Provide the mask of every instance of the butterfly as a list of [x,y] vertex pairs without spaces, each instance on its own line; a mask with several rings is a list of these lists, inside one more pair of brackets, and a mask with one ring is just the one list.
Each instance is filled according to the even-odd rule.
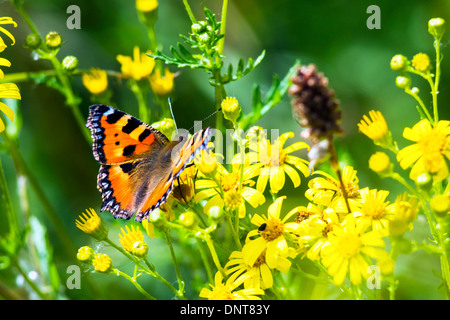
[[136,213],[135,220],[140,222],[148,217],[151,212],[165,203],[173,188],[174,181],[194,158],[196,154],[205,148],[211,137],[211,128],[206,128],[195,133],[190,138],[182,137],[178,140],[170,141],[164,134],[125,112],[116,109],[110,106],[97,104],[89,107],[89,114],[86,126],[90,129],[93,142],[93,156],[101,164],[97,180],[97,187],[102,195],[102,204],[101,211],[110,211],[115,218],[129,219]]

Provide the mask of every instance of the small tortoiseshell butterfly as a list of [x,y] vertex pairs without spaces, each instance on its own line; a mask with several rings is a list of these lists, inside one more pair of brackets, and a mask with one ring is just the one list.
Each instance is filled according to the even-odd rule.
[[201,149],[205,148],[211,137],[211,129],[207,128],[197,132],[189,138],[181,138],[177,141],[171,141],[162,133],[132,116],[107,105],[92,105],[89,109],[89,115],[86,126],[90,128],[93,141],[93,150],[94,158],[101,164],[97,181],[97,187],[102,194],[103,203],[100,211],[109,210],[115,218],[129,219],[136,213],[135,220],[140,221],[148,217],[151,211],[161,206],[167,199],[172,190],[174,181]]

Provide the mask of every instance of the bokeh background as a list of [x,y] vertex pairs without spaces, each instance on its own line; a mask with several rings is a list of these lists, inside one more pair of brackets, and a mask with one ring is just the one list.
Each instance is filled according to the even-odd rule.
[[[282,78],[298,58],[303,64],[313,63],[326,74],[341,103],[345,133],[337,143],[343,162],[354,165],[358,172],[360,186],[391,190],[390,202],[403,190],[393,180],[382,180],[368,169],[368,158],[378,149],[369,139],[357,131],[357,122],[372,109],[382,111],[400,148],[408,144],[401,136],[404,127],[411,126],[419,120],[415,101],[394,85],[396,74],[389,68],[391,56],[401,53],[410,58],[420,51],[434,57],[433,38],[426,32],[429,18],[439,16],[450,22],[450,0],[351,1],[337,0],[310,1],[304,0],[230,0],[225,50],[226,62],[233,62],[240,58],[257,57],[264,48],[267,55],[260,66],[245,78],[226,87],[228,95],[237,97],[246,112],[250,109],[252,86],[257,82],[265,93],[269,87],[274,73]],[[97,164],[70,111],[65,105],[63,96],[45,85],[28,82],[19,84],[22,96],[20,107],[23,123],[19,138],[20,150],[61,220],[61,225],[51,225],[44,209],[30,190],[30,211],[47,226],[55,260],[64,285],[67,265],[76,264],[76,251],[71,252],[61,244],[55,228],[63,230],[72,241],[75,249],[83,245],[99,246],[74,226],[75,217],[87,208],[100,209],[101,197],[96,188]],[[143,51],[149,45],[145,28],[139,21],[133,1],[113,0],[25,0],[25,7],[42,34],[57,30],[65,41],[58,56],[75,55],[79,60],[79,67],[83,69],[94,67],[120,71],[120,66],[116,59],[117,54],[131,55],[133,46],[138,45]],[[178,127],[190,128],[195,120],[201,120],[214,111],[214,91],[203,71],[183,69],[175,81],[175,89],[171,97]],[[437,287],[440,281],[430,270],[440,270],[438,258],[420,250],[412,254],[399,256],[396,273],[400,280],[397,292],[399,299],[441,299],[444,295]],[[140,299],[141,295],[123,279],[85,271],[82,290],[63,290],[62,296],[73,299]],[[191,24],[181,0],[160,0],[156,33],[162,51],[167,52],[170,45],[180,41],[179,34],[188,34]],[[13,63],[5,73],[46,70],[51,67],[46,61],[34,61],[29,50],[22,48],[29,30],[9,1],[1,1],[0,16],[12,16],[19,25],[13,32],[18,43],[4,52],[4,56]],[[292,118],[289,97],[285,99],[256,124],[265,128],[296,132],[297,140],[301,129]],[[450,61],[448,57],[448,33],[443,40],[442,78],[439,95],[441,119],[449,119]],[[155,239],[150,244],[150,259],[162,274],[175,281],[168,251],[163,239]],[[113,100],[118,107],[132,114],[138,114],[136,99],[123,83],[110,79],[114,92]],[[286,209],[306,203],[303,193],[307,184],[305,179],[297,190],[288,181]],[[203,19],[203,7],[208,7],[220,17],[221,0],[192,0],[190,4],[197,18]],[[81,10],[81,30],[70,30],[66,28],[67,6],[77,4]],[[377,4],[381,10],[381,30],[366,28],[367,6]],[[11,191],[18,188],[14,163],[7,154],[0,153]],[[75,77],[74,88],[83,99],[81,110],[84,117],[88,115],[89,95],[82,85],[80,77]],[[9,271],[0,271],[0,280],[4,285],[14,287],[21,293],[20,277]],[[428,84],[422,79],[413,76],[413,85],[419,87],[425,104],[431,103]],[[130,222],[116,221],[107,213],[103,213],[114,239],[121,227]],[[415,223],[417,241],[428,238],[426,221],[420,217]],[[147,288],[153,286],[159,295],[170,300],[171,294],[150,278],[141,285]],[[308,298],[313,284],[306,281],[298,284],[298,299]],[[198,268],[194,253],[181,267],[186,271]],[[132,267],[111,251],[112,258],[122,268]],[[5,217],[0,213],[0,234],[6,233]],[[12,192],[15,207],[20,208],[16,192]],[[333,299],[339,295],[331,290],[326,298]],[[193,272],[187,283],[197,281]],[[89,289],[88,282],[95,283],[96,290]]]

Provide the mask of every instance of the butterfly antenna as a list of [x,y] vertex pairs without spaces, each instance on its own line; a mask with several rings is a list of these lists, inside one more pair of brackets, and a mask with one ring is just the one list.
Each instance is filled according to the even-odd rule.
[[[200,121],[202,122],[206,121],[208,119],[213,116],[218,112],[221,111],[221,107],[219,107],[219,109],[214,112],[206,117],[202,120]],[[191,127],[188,131],[192,130],[195,126],[195,125]]]
[[175,119],[172,108],[171,102],[171,98],[169,96],[168,100],[169,108],[171,113],[172,119],[173,119],[176,131],[178,130],[177,127]]

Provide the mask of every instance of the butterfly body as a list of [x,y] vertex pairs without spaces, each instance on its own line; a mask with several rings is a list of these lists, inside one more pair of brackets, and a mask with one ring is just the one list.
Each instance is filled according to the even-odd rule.
[[210,139],[210,128],[203,129],[190,137],[177,141],[170,141],[162,133],[128,114],[109,106],[103,105],[94,105],[90,107],[87,126],[91,131],[94,158],[101,164],[97,181],[97,186],[101,193],[103,202],[101,211],[107,210],[111,212],[115,218],[129,219],[136,213],[135,220],[140,221],[148,217],[151,211],[161,206],[166,200],[172,190],[174,181],[181,173],[187,165],[201,149],[205,148]]

